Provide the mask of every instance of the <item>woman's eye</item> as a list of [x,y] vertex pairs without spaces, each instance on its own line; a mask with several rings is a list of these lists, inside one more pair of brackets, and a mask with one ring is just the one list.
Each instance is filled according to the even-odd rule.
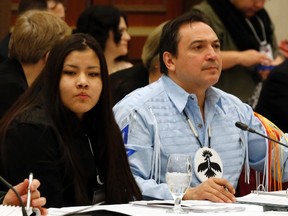
[[127,29],[119,29],[119,33],[123,34],[126,30]]
[[100,76],[100,72],[92,72],[88,74],[90,75],[89,76],[95,77]]
[[63,74],[70,75],[75,75],[76,73],[72,71],[63,71]]

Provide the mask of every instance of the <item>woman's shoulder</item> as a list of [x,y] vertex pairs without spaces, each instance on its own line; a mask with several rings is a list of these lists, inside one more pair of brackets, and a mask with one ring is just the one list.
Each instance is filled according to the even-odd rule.
[[38,125],[43,125],[47,126],[48,125],[52,125],[52,121],[50,117],[48,116],[50,116],[43,106],[39,105],[34,107],[33,107],[25,111],[16,117],[15,122],[16,123],[28,123]]
[[134,65],[130,62],[126,61],[117,61],[114,66],[111,70],[112,71],[109,73],[114,73],[118,71],[126,69],[131,67]]

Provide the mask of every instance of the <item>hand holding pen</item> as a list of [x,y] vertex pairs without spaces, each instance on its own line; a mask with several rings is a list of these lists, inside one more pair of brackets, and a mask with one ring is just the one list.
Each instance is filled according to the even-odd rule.
[[187,190],[183,198],[183,200],[209,200],[213,202],[226,203],[231,203],[236,202],[236,199],[234,195],[235,194],[235,190],[231,183],[226,180],[227,179],[221,178],[211,177],[196,187],[190,188]]
[[28,188],[27,197],[27,201],[26,210],[27,212],[30,208],[31,198],[31,186],[33,179],[33,173],[31,173],[30,172],[29,177],[28,181],[29,180]]
[[[35,179],[34,178],[30,186],[30,193],[31,198],[30,205],[34,208],[39,208],[41,212],[41,215],[46,215],[47,213],[47,209],[42,207],[46,204],[46,199],[45,197],[41,197],[40,191],[38,189],[40,185],[40,184],[39,180]],[[26,204],[28,198],[27,189],[29,185],[29,180],[25,179],[23,182],[18,184],[19,185],[14,186],[15,190],[19,193],[24,204],[25,202]],[[6,195],[3,201],[3,204],[10,205],[20,205],[18,198],[12,190],[9,190]]]

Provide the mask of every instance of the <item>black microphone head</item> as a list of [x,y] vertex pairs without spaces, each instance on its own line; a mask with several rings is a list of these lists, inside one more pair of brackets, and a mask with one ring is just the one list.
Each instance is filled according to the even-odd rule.
[[238,120],[235,124],[235,126],[243,130],[247,131],[249,129],[248,125],[245,124],[239,121]]

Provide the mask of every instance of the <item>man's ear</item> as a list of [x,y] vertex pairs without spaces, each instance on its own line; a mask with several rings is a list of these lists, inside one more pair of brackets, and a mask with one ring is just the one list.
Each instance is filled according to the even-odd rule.
[[166,51],[163,53],[163,60],[168,70],[169,71],[173,71],[174,73],[175,69],[174,59],[171,53]]

